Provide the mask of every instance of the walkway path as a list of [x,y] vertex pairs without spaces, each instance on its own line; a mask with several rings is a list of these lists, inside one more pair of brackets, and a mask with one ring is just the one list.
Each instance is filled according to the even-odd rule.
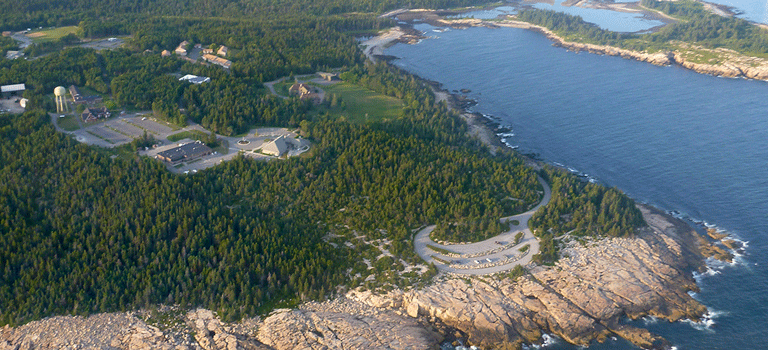
[[[540,177],[538,178],[544,189],[544,194],[540,203],[529,211],[516,215],[499,219],[503,222],[517,220],[520,224],[511,226],[511,230],[486,240],[469,244],[460,244],[444,245],[436,243],[429,238],[430,234],[434,229],[435,225],[429,226],[418,232],[414,240],[414,248],[418,255],[428,263],[433,263],[441,271],[458,274],[479,275],[491,274],[511,269],[517,265],[526,265],[531,262],[531,257],[539,252],[539,242],[533,235],[528,225],[529,220],[536,211],[547,204],[551,198],[551,191],[547,183]],[[464,256],[469,255],[473,257],[450,257],[430,249],[427,245],[437,247]],[[509,246],[518,232],[523,232],[524,236],[517,245]],[[521,253],[518,249],[529,244],[529,248],[525,254]],[[434,256],[451,264],[446,264],[433,258]]]
[[289,97],[277,94],[276,89],[275,91],[274,85],[281,82],[286,79],[287,79],[287,77],[283,77],[276,80],[269,82],[265,82],[264,85],[268,88],[272,95],[274,95],[284,99],[286,99]]

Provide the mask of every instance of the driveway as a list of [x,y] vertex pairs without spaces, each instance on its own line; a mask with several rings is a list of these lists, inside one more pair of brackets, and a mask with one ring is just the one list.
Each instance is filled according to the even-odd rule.
[[[527,265],[531,260],[532,256],[539,252],[539,242],[533,235],[528,225],[529,220],[538,209],[549,203],[551,196],[551,191],[547,183],[540,177],[538,178],[544,189],[544,194],[540,203],[527,212],[499,219],[503,222],[516,220],[520,223],[515,226],[511,226],[511,230],[483,241],[469,244],[458,244],[444,245],[436,243],[429,238],[430,234],[434,229],[435,225],[429,226],[418,232],[414,240],[414,248],[418,255],[428,263],[433,263],[441,271],[458,274],[477,275],[491,274],[508,270],[518,265]],[[449,256],[430,249],[427,245],[433,246],[454,253]],[[524,232],[523,238],[518,244],[514,244],[514,237],[520,232]],[[528,244],[528,250],[524,253],[518,250]],[[445,264],[434,257],[449,263]]]

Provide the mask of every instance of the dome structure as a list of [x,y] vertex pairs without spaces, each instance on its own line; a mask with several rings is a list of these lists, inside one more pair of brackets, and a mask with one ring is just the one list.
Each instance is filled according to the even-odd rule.
[[54,91],[55,96],[63,96],[66,94],[66,90],[63,86],[59,86],[55,88]]

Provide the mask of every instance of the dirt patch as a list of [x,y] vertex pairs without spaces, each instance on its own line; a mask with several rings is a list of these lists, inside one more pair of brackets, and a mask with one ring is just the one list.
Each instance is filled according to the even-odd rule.
[[27,37],[33,38],[37,38],[42,37],[48,35],[45,33],[41,32],[38,32],[34,33],[26,34]]

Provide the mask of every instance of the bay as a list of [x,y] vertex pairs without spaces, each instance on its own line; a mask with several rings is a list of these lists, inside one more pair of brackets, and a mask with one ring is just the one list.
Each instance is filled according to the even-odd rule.
[[[386,54],[400,57],[393,63],[426,79],[441,82],[447,90],[470,89],[468,96],[479,101],[474,110],[500,119],[501,123],[512,128],[514,135],[506,140],[524,152],[536,153],[547,162],[564,164],[607,185],[617,187],[639,201],[649,203],[697,222],[706,222],[746,242],[748,247],[733,265],[713,262],[711,272],[698,278],[701,291],[694,296],[710,309],[710,319],[705,323],[668,322],[649,319],[633,321],[670,340],[679,349],[760,349],[768,338],[768,256],[765,252],[768,244],[768,91],[767,82],[719,78],[703,75],[677,67],[658,67],[645,63],[614,57],[572,52],[552,46],[550,41],[538,33],[512,28],[472,28],[437,33],[415,45],[398,44],[386,50]],[[620,340],[610,340],[604,344],[595,344],[589,349],[634,349],[633,345]],[[547,349],[576,348],[556,340]],[[431,31],[424,25],[418,29]]]

